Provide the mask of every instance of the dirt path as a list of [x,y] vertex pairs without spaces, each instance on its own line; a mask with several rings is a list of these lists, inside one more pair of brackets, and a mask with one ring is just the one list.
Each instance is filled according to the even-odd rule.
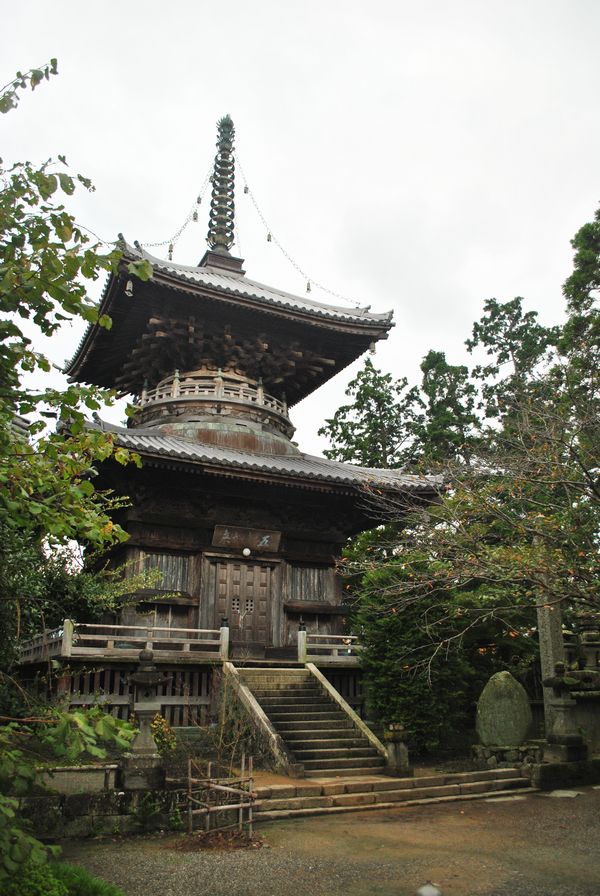
[[89,842],[65,848],[66,857],[82,864],[107,879],[122,886],[128,896],[263,896],[411,896],[429,878],[441,885],[444,896],[600,896],[600,789],[584,788],[577,798],[554,798],[539,794],[492,801],[478,801],[333,816],[266,824],[258,828],[268,844],[267,848],[229,852],[204,851],[183,854],[172,849],[173,838],[143,838],[118,842]]

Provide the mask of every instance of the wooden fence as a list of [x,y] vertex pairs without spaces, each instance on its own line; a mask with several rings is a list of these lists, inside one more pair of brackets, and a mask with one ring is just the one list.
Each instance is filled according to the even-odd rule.
[[[134,688],[128,680],[132,669],[113,666],[91,670],[71,671],[59,680],[58,694],[71,708],[100,705],[117,718],[127,719],[133,711]],[[159,684],[157,699],[161,705],[160,713],[172,727],[183,727],[208,724],[210,711],[212,672],[209,667],[199,669],[173,668],[161,666],[161,670],[164,674],[164,683]]]

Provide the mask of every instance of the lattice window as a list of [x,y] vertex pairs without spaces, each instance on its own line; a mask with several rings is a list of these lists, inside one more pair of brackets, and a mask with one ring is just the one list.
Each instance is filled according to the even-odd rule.
[[241,608],[240,596],[234,596],[231,600],[231,608],[233,612],[235,612],[239,613]]
[[254,609],[254,599],[250,597],[246,599],[245,608],[245,612],[248,613],[252,613]]

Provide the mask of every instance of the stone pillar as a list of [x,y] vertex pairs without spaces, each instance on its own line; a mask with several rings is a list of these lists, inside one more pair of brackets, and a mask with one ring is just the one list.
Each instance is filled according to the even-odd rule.
[[[556,663],[565,663],[565,654],[562,630],[562,601],[555,601],[550,603],[537,606],[538,640],[539,640],[541,673],[542,681],[552,677],[555,673]],[[554,719],[554,695],[552,687],[545,686],[543,690],[546,736],[553,729]]]
[[400,723],[391,723],[385,732],[384,737],[387,750],[387,757],[386,772],[391,775],[398,776],[412,776],[413,773],[410,767],[409,760],[409,753],[405,741],[406,732],[404,726]]

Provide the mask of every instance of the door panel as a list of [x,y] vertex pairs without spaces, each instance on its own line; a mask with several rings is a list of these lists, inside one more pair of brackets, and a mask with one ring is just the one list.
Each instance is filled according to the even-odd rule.
[[216,626],[220,624],[221,617],[226,616],[229,621],[231,641],[235,644],[255,644],[265,646],[270,645],[271,636],[270,627],[271,599],[273,576],[273,565],[261,563],[250,563],[234,560],[213,560],[211,564],[216,592],[215,596]]

